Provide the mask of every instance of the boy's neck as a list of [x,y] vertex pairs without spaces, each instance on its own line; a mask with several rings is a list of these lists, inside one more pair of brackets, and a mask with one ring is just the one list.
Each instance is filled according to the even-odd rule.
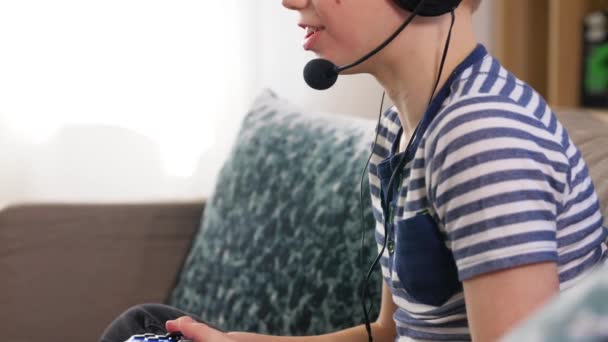
[[[441,59],[451,20],[450,15],[446,15],[441,18],[439,24],[435,23],[419,30],[427,37],[435,37],[434,39],[420,40],[420,44],[414,49],[404,40],[402,46],[397,43],[385,57],[380,70],[376,70],[372,73],[387,92],[388,97],[398,110],[400,120],[404,128],[400,145],[400,153],[404,150],[410,136],[426,111],[434,84],[437,80]],[[478,45],[473,33],[471,14],[459,8],[456,12],[456,18],[449,49],[443,71],[437,88],[438,92],[456,68]],[[420,18],[422,20],[432,20],[434,19]],[[407,60],[402,56],[408,56]]]

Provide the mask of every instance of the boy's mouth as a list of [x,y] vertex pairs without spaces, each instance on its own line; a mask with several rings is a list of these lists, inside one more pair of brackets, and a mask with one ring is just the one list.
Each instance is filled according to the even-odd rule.
[[310,37],[311,36],[315,33],[324,29],[321,27],[315,27],[309,26],[306,28],[306,32],[305,39]]
[[321,34],[324,29],[324,27],[318,27],[306,25],[299,25],[307,30],[306,31],[306,32],[303,44],[304,49],[307,50],[311,50],[315,44],[318,40]]

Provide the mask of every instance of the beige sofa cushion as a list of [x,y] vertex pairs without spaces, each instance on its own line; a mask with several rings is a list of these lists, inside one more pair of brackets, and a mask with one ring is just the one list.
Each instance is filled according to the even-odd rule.
[[3,341],[27,342],[97,341],[103,330],[116,316],[129,307],[139,303],[164,301],[172,288],[198,226],[204,202],[131,204],[58,204],[20,205],[0,210],[0,323]]

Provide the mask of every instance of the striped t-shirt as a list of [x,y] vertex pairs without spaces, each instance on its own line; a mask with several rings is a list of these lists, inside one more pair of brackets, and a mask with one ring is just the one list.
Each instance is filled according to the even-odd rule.
[[[369,174],[378,249],[382,250],[386,231],[387,246],[380,261],[383,277],[389,287],[398,308],[394,314],[397,330],[397,341],[424,340],[459,341],[471,339],[466,315],[462,281],[489,272],[540,262],[556,262],[562,291],[575,284],[597,264],[605,260],[607,236],[597,197],[585,163],[580,153],[541,96],[505,69],[479,45],[456,69],[434,99],[422,120],[429,125],[412,144],[407,152],[398,153],[399,139],[403,131],[399,116],[394,107],[385,112],[377,129],[379,134],[372,155]],[[388,184],[395,167],[406,157],[402,175],[394,183],[393,198],[388,198]]]

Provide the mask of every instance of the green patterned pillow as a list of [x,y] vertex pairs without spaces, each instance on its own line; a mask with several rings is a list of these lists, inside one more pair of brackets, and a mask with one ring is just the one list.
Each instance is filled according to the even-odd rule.
[[[230,331],[250,331],[281,335],[304,335],[326,333],[360,324],[363,318],[359,289],[363,275],[377,251],[373,236],[373,221],[366,172],[364,187],[365,242],[367,255],[363,268],[359,258],[361,242],[361,216],[359,198],[359,181],[368,156],[375,125],[374,121],[302,112],[267,89],[256,101],[244,121],[231,155],[221,170],[214,193],[207,205],[201,225],[176,286],[171,295],[169,304],[201,316],[210,323]],[[374,309],[371,318],[376,318],[380,304],[381,278],[378,269],[369,285]]]

